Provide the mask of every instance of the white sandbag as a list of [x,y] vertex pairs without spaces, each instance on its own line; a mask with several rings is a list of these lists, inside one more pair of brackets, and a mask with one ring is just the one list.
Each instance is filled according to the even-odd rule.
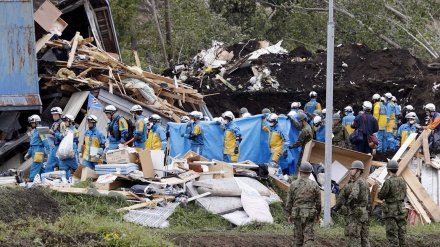
[[240,226],[248,225],[252,223],[252,222],[249,217],[246,213],[247,212],[243,211],[237,210],[239,211],[234,211],[234,212],[222,215],[221,216],[229,221],[235,225]]
[[254,222],[267,223],[273,223],[273,218],[270,212],[270,209],[268,204],[263,197],[259,196],[252,196],[245,193],[242,193],[241,197],[241,201],[246,214],[248,214],[250,221]]
[[73,133],[72,131],[68,131],[67,135],[65,136],[61,142],[57,151],[56,156],[61,160],[70,159],[74,157],[75,156],[75,152],[73,148]]

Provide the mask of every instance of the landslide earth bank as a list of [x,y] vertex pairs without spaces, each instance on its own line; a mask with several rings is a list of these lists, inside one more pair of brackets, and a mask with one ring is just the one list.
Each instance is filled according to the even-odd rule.
[[[397,97],[399,104],[404,105],[410,104],[417,107],[417,114],[424,114],[422,105],[431,102],[439,106],[440,100],[437,93],[432,90],[433,85],[440,82],[440,70],[429,69],[426,62],[412,56],[408,50],[399,49],[389,50],[372,50],[364,44],[354,44],[335,47],[334,72],[334,107],[336,111],[342,109],[348,105],[352,105],[355,111],[359,111],[363,100],[370,100],[374,93],[382,94],[390,92]],[[267,107],[279,114],[286,114],[289,110],[291,101],[300,101],[303,106],[309,99],[308,93],[312,90],[318,92],[318,100],[325,109],[326,77],[326,53],[320,53],[304,62],[291,61],[295,57],[307,57],[312,54],[303,47],[299,47],[286,54],[270,54],[260,56],[258,60],[252,62],[252,64],[263,64],[271,70],[271,74],[278,80],[280,86],[277,90],[268,85],[264,85],[264,90],[253,92],[248,91],[249,79],[254,75],[250,67],[239,69],[223,77],[238,89],[234,92],[218,81],[210,78],[204,84],[209,83],[210,89],[208,90],[202,86],[199,90],[205,94],[220,93],[216,95],[209,96],[204,99],[213,116],[218,116],[226,110],[230,110],[237,114],[240,107],[247,107],[252,114],[259,114],[263,108]],[[241,51],[241,57],[257,49],[256,45],[246,46],[242,51],[243,45],[236,44],[227,48],[230,51],[234,51],[234,59],[231,63],[238,59],[237,54]],[[194,82],[193,85],[197,88],[200,82]],[[344,68],[343,63],[348,65]]]

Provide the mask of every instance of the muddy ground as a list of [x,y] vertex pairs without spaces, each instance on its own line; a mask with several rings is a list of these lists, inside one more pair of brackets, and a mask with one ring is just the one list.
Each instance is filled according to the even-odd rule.
[[[418,114],[423,114],[423,105],[430,102],[440,105],[440,98],[437,93],[432,90],[433,85],[440,82],[440,70],[429,69],[426,62],[412,56],[408,50],[399,49],[389,50],[373,50],[363,44],[353,44],[335,47],[334,78],[334,109],[339,110],[348,105],[352,105],[355,111],[359,111],[363,100],[370,100],[374,93],[384,94],[390,92],[397,97],[399,104],[404,105],[411,104],[416,107]],[[205,94],[220,93],[216,95],[209,96],[204,99],[211,113],[216,116],[229,109],[238,115],[238,110],[242,107],[246,107],[253,114],[259,114],[264,107],[272,108],[278,114],[285,114],[289,111],[291,102],[298,101],[303,105],[309,100],[309,93],[312,89],[318,93],[318,100],[325,109],[326,77],[326,53],[322,52],[312,57],[312,53],[303,47],[299,47],[286,54],[273,54],[263,55],[251,62],[251,65],[260,64],[267,66],[280,85],[279,89],[274,89],[269,85],[265,85],[262,91],[250,92],[246,89],[250,85],[249,80],[253,75],[251,67],[240,68],[229,74],[225,74],[224,78],[237,87],[237,91],[232,91],[220,82],[214,79],[214,75],[206,76],[200,88],[200,81],[190,78],[189,83]],[[234,44],[226,49],[234,52],[234,60],[230,64],[236,62],[239,58],[236,54],[241,53],[241,57],[259,48],[256,42],[250,42],[243,48],[244,44]],[[306,62],[299,62],[295,61],[296,56],[306,58]],[[342,66],[344,62],[348,67]]]
[[[291,235],[268,233],[261,232],[263,233],[212,233],[214,234],[203,233],[191,235],[184,234],[180,235],[174,235],[168,239],[170,241],[179,246],[190,246],[194,247],[211,246],[238,247],[252,246],[255,247],[278,246],[280,247],[293,246],[293,236]],[[412,236],[408,237],[407,247],[411,247],[437,246],[440,244],[440,240],[437,235],[431,234],[433,235],[419,236]],[[334,238],[317,234],[315,237],[315,241],[314,246],[319,247],[337,247],[346,246],[345,239],[334,237]],[[385,239],[379,239],[370,238],[370,243],[371,247],[381,247],[390,245]]]

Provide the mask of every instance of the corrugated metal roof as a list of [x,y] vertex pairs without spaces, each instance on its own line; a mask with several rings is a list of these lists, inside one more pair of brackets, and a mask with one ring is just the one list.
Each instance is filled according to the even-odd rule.
[[0,67],[0,97],[1,101],[0,106],[0,110],[13,110],[40,109],[41,103],[39,96],[39,92],[37,70],[37,61],[35,51],[35,40],[34,29],[33,8],[32,1],[21,0],[23,1],[0,1],[0,45],[1,49],[0,56],[0,60],[3,64]]
[[91,93],[88,91],[85,91],[81,92],[77,92],[72,94],[67,104],[63,110],[64,114],[71,114],[75,119],[77,115],[85,101],[87,100],[88,96]]

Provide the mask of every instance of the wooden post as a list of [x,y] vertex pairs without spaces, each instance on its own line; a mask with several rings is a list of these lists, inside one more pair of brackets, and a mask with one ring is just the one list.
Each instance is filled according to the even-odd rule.
[[74,58],[76,50],[78,43],[78,39],[80,35],[80,32],[76,32],[76,33],[73,39],[73,44],[71,48],[71,50],[69,54],[69,60],[68,58],[67,68],[70,68],[72,65]]

